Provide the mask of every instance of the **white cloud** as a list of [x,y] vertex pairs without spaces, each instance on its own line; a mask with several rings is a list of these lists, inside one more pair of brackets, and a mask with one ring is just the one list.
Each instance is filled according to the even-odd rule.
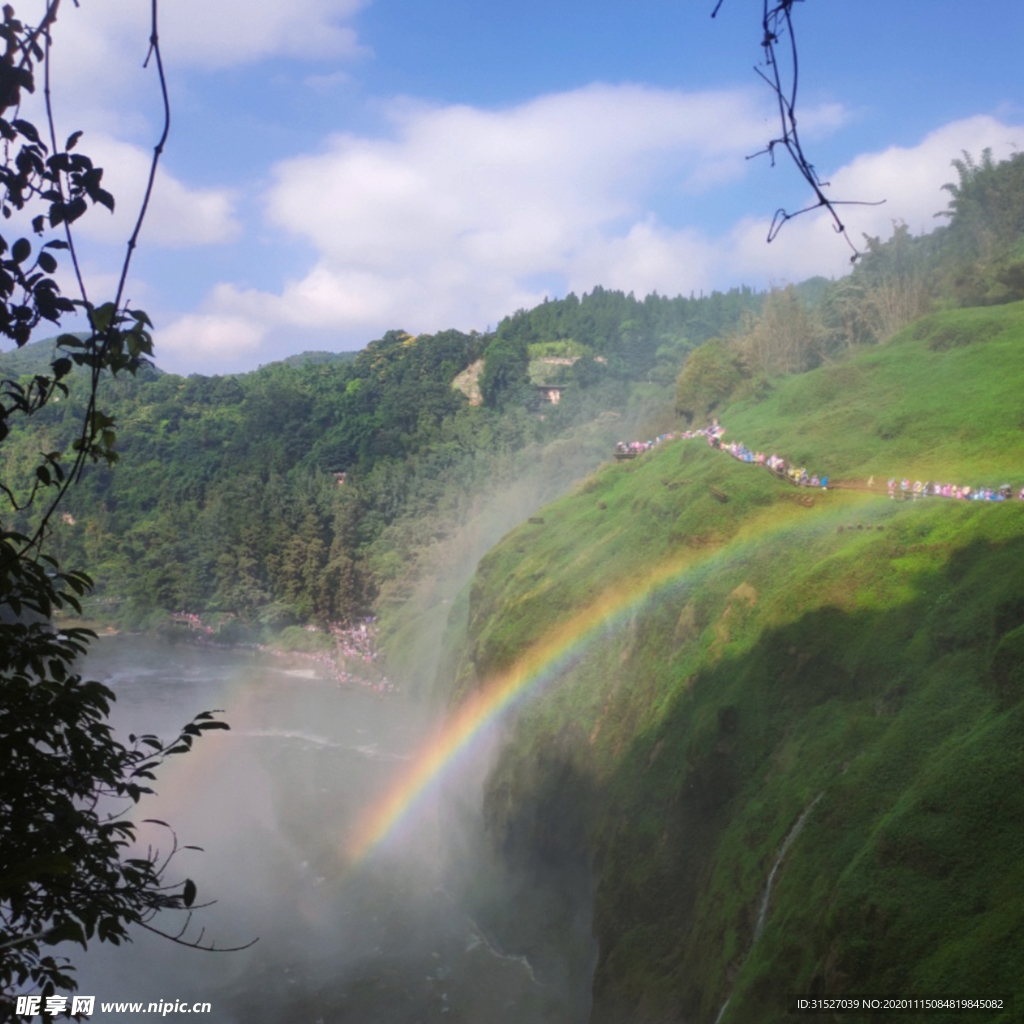
[[[160,165],[140,238],[147,244],[171,247],[183,247],[227,242],[236,238],[240,229],[233,212],[234,198],[230,191],[214,189],[190,189]],[[103,186],[115,196],[115,210],[112,216],[104,207],[95,207],[78,222],[75,229],[80,236],[106,242],[123,243],[128,240],[139,212],[150,170],[151,153],[136,146],[101,135],[91,134],[83,147],[96,165],[104,169]]]
[[589,290],[597,283],[609,288],[635,292],[640,297],[656,291],[664,296],[711,290],[719,276],[720,259],[711,241],[703,233],[690,229],[674,230],[658,223],[652,215],[634,224],[624,237],[607,238],[589,251],[582,251],[569,276],[569,287],[577,292]]
[[[863,247],[863,235],[888,238],[895,222],[905,222],[914,234],[926,233],[945,222],[934,215],[947,207],[949,197],[941,185],[959,180],[951,161],[966,151],[977,158],[985,148],[992,147],[994,159],[1005,159],[1024,142],[1024,125],[1007,125],[986,114],[942,125],[913,147],[890,147],[884,151],[861,155],[829,176],[831,198],[870,201],[884,200],[883,205],[838,207],[853,244]],[[829,216],[817,211],[788,222],[771,245],[765,244],[769,224],[767,220],[744,219],[731,235],[731,261],[734,273],[763,280],[771,276],[796,281],[815,274],[840,275],[849,269],[849,250],[838,240]]]
[[[350,22],[369,0],[214,0],[174,0],[159,6],[159,36],[166,63],[175,68],[197,67],[207,69],[243,65],[279,55],[309,60],[327,58],[354,59],[368,52],[359,42]],[[62,8],[55,33],[55,70],[80,87],[94,87],[97,77],[110,80],[141,65],[148,51],[150,5],[136,0],[105,0],[101,3],[83,4],[81,9]],[[35,0],[18,8],[28,21],[42,14],[43,2]]]
[[193,64],[209,68],[236,65],[280,55],[310,59],[332,57],[352,60],[366,52],[359,44],[354,30],[348,23],[368,0],[247,0],[177,0],[161,9],[162,33],[169,57],[182,64]]
[[254,319],[221,314],[185,315],[158,334],[157,356],[160,364],[183,368],[184,372],[207,369],[207,364],[218,363],[210,369],[215,370],[223,363],[236,362],[258,351],[266,332]]
[[395,267],[395,260],[418,264],[424,253],[454,246],[468,256],[501,265],[510,273],[535,271],[538,259],[556,263],[584,241],[580,231],[644,214],[644,194],[672,180],[672,188],[697,189],[708,186],[702,175],[705,160],[730,163],[735,174],[743,173],[743,155],[764,138],[764,109],[748,91],[690,94],[632,86],[595,86],[542,98],[509,110],[489,111],[462,106],[432,108],[396,104],[390,112],[395,138],[369,139],[345,135],[330,139],[324,153],[287,160],[277,167],[267,206],[271,221],[312,241],[327,258],[345,265]]
[[[212,318],[228,313],[278,325],[336,331],[351,340],[366,340],[366,333],[402,325],[421,332],[452,326],[483,327],[521,305],[533,305],[545,296],[535,282],[555,280],[580,291],[598,285],[670,292],[708,286],[717,253],[698,231],[661,224],[652,211],[660,195],[691,206],[716,183],[705,173],[709,161],[728,179],[744,174],[746,154],[763,142],[770,112],[756,90],[686,93],[634,85],[595,85],[496,111],[463,106],[431,107],[405,100],[388,109],[393,136],[381,139],[342,134],[328,139],[322,152],[284,161],[275,168],[265,204],[270,223],[313,244],[319,256],[306,278],[288,283],[279,295],[221,287],[212,292],[206,305]],[[842,119],[835,106],[808,115],[826,126]]]
[[[163,125],[163,106],[154,60],[145,68],[150,39],[149,4],[138,0],[103,0],[76,7],[64,4],[54,31],[51,74],[57,136],[62,141],[71,130],[85,130],[81,149],[106,169],[106,182],[123,210],[135,207],[142,194],[150,151]],[[289,0],[285,3],[262,0],[177,0],[159,5],[161,51],[171,79],[171,91],[197,88],[187,72],[252,64],[270,57],[352,60],[367,52],[358,42],[350,21],[369,0]],[[146,232],[147,240],[177,246],[223,241],[233,237],[232,196],[224,189],[192,188],[162,170]],[[86,232],[108,238],[125,238],[120,210],[112,225],[100,226],[101,216],[91,217]],[[40,88],[33,97],[27,97],[21,114],[41,126],[46,123]],[[26,0],[18,12],[27,22],[38,21],[44,9],[43,0]],[[334,81],[342,72],[321,78],[323,82]],[[143,143],[140,150],[125,140]]]
[[[353,62],[370,51],[359,43],[351,20],[370,0],[174,0],[159,5],[159,39],[172,95],[210,87],[188,73],[240,67],[272,58]],[[62,4],[53,35],[51,79],[59,139],[77,128],[121,138],[149,139],[162,126],[163,110],[155,60],[149,59],[150,5],[142,0],[99,0],[77,6]],[[23,0],[17,12],[27,23],[38,23],[45,9],[43,0]],[[22,114],[41,124],[45,122],[40,88],[33,99],[28,97]],[[313,84],[335,82],[335,76],[321,75]],[[41,82],[42,65],[35,72]]]
[[[397,103],[389,110],[394,133],[387,139],[340,135],[327,140],[322,152],[284,161],[275,168],[265,207],[270,223],[311,243],[318,256],[306,276],[287,282],[278,293],[221,285],[212,290],[203,308],[211,328],[201,336],[213,343],[222,318],[257,325],[265,338],[330,332],[334,344],[357,344],[392,326],[425,332],[452,326],[481,329],[521,306],[533,306],[552,288],[581,292],[598,285],[646,294],[653,290],[668,294],[845,273],[850,255],[824,215],[811,213],[787,224],[773,245],[765,245],[768,222],[751,216],[717,238],[688,225],[712,187],[727,188],[748,166],[744,157],[763,141],[768,120],[757,95],[742,91],[689,94],[636,86],[595,85],[499,111]],[[946,204],[941,184],[955,177],[949,161],[965,149],[978,155],[987,145],[1004,157],[1024,131],[981,116],[943,126],[914,146],[861,155],[831,175],[836,198],[887,199],[886,206],[842,208],[855,242],[865,233],[887,236],[894,220],[905,220],[915,232],[935,227],[934,213]],[[804,114],[822,131],[842,121],[842,110],[832,107]],[[672,217],[656,212],[668,196]],[[717,180],[706,174],[709,164],[719,169]]]

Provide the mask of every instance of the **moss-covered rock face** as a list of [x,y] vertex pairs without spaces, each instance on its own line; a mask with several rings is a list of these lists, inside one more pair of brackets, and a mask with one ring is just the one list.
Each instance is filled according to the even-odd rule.
[[[758,403],[748,400],[720,413],[731,439],[786,456],[852,486],[810,495],[693,440],[671,442],[634,461],[606,467],[570,496],[512,533],[482,562],[449,645],[454,700],[542,644],[557,626],[598,607],[598,626],[582,631],[570,666],[521,705],[490,781],[485,807],[496,853],[521,878],[553,891],[584,875],[599,951],[593,982],[593,1022],[715,1021],[727,999],[722,1023],[784,1020],[786,993],[1024,994],[1024,502],[890,501],[883,482],[894,475],[979,486],[1024,485],[1021,385],[1024,381],[1024,309],[1019,305],[931,317],[853,362],[788,379]],[[528,934],[531,910],[509,927]]]

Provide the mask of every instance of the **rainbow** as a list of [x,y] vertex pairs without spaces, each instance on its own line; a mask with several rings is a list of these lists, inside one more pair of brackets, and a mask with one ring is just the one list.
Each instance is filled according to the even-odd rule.
[[464,701],[427,742],[385,794],[358,819],[344,847],[345,860],[353,868],[382,844],[412,812],[425,794],[491,724],[516,703],[554,679],[576,662],[589,644],[617,622],[631,616],[644,602],[676,583],[695,562],[694,553],[688,552],[685,556],[669,561],[642,579],[625,582],[609,590],[587,608],[555,628],[529,650],[511,668],[493,678]]
[[[365,810],[341,845],[343,858],[349,868],[357,867],[366,857],[385,842],[412,813],[425,795],[495,721],[515,704],[553,680],[578,661],[587,646],[642,609],[647,600],[654,599],[685,580],[688,585],[698,586],[703,578],[722,570],[724,563],[742,563],[770,537],[792,530],[793,522],[758,519],[751,522],[725,546],[704,554],[689,550],[665,562],[645,576],[619,582],[580,613],[553,628],[506,671],[494,677],[467,698],[438,729],[380,799]],[[818,528],[831,532],[832,520],[819,518]],[[798,528],[804,533],[808,528],[802,524]]]

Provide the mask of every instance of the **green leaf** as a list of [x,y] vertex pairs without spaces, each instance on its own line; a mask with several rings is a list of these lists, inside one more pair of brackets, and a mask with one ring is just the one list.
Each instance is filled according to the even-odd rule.
[[41,140],[35,125],[28,121],[21,119],[14,119],[11,123],[20,133],[34,143],[40,143]]
[[26,238],[19,238],[14,244],[12,251],[12,257],[15,262],[19,264],[23,263],[31,254],[31,244]]
[[102,332],[108,329],[113,321],[115,310],[113,303],[107,302],[98,307],[94,307],[89,311],[90,321],[93,330],[97,332]]
[[68,223],[72,223],[87,212],[87,205],[85,200],[80,196],[73,199],[66,207],[63,212],[64,218]]
[[43,875],[67,875],[74,872],[74,864],[68,856],[61,854],[51,853],[36,856],[15,864],[12,868],[5,872],[3,880],[5,888],[24,884],[28,882],[35,882]]
[[76,922],[68,920],[61,923],[50,932],[47,937],[47,943],[54,943],[68,941],[80,944],[83,948],[87,948],[86,935],[81,925]]

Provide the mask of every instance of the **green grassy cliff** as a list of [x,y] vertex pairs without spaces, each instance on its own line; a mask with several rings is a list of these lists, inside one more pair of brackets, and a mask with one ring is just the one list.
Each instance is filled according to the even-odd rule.
[[730,438],[785,457],[850,486],[824,492],[796,489],[697,440],[672,441],[631,462],[609,464],[577,490],[510,534],[487,556],[452,618],[445,671],[456,700],[549,639],[562,623],[587,621],[566,668],[519,703],[486,790],[485,812],[494,848],[525,891],[540,894],[502,922],[509,936],[533,951],[580,934],[572,903],[585,894],[599,948],[596,967],[582,953],[568,973],[593,975],[592,1020],[598,1024],[689,1021],[722,1023],[783,1021],[787,993],[1024,995],[1024,501],[888,500],[884,482],[893,475],[977,486],[1024,485],[1024,304],[934,315],[855,359],[791,378],[719,411]]

